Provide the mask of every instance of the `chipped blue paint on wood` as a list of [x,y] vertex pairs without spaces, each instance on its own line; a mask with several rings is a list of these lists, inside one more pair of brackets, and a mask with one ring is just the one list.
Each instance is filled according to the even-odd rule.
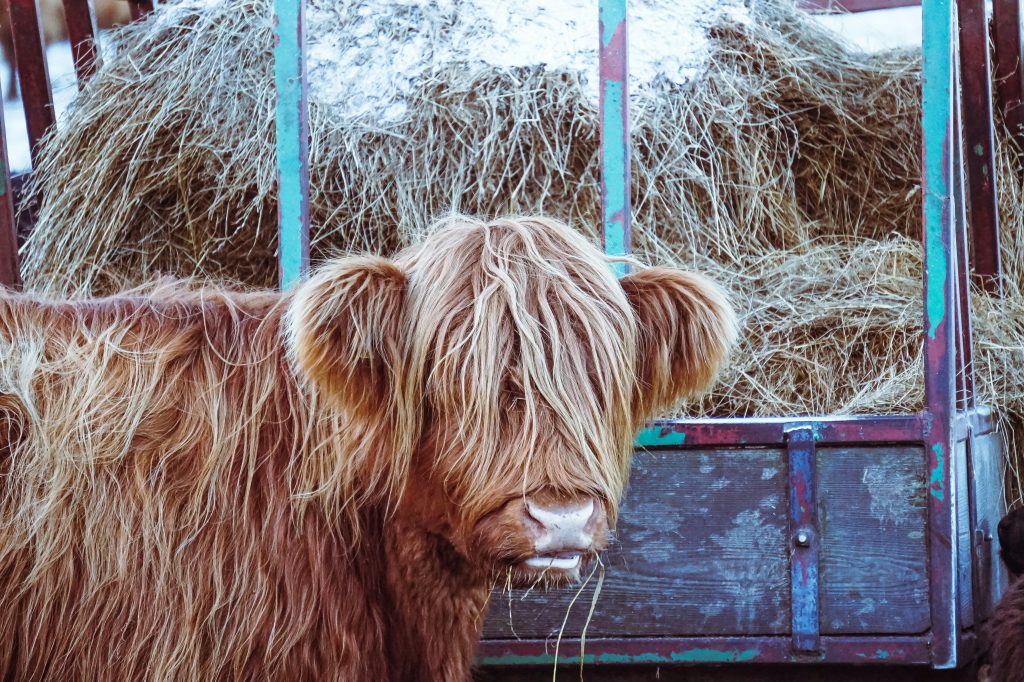
[[[602,162],[602,224],[606,254],[613,256],[625,256],[631,252],[630,227],[631,212],[630,201],[630,159],[628,97],[628,72],[626,0],[599,0],[600,32],[600,97]],[[619,276],[626,274],[628,268],[625,263],[614,263],[613,268]]]
[[276,99],[276,143],[279,197],[278,209],[279,247],[279,275],[281,287],[287,288],[301,278],[309,267],[309,247],[308,230],[309,224],[308,201],[309,194],[307,85],[304,34],[304,0],[275,0],[275,45],[274,50]]

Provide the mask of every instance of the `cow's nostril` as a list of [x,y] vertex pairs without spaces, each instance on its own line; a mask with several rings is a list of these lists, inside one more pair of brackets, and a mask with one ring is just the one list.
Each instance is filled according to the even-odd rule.
[[584,502],[570,505],[542,505],[533,500],[527,500],[526,505],[527,514],[540,528],[540,535],[535,542],[536,549],[539,553],[572,548],[586,551],[593,545],[596,520],[600,512],[593,499],[589,499]]

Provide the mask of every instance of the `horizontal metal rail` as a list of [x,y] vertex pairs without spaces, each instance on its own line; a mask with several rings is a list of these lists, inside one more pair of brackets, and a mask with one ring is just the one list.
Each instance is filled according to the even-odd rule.
[[[602,639],[587,639],[583,653],[583,663],[589,665],[685,665],[739,663],[808,663],[825,662],[843,664],[926,665],[931,661],[931,639],[928,635],[908,636],[821,636],[819,650],[810,654],[794,653],[791,636],[764,637],[698,637]],[[556,664],[553,641],[537,640],[483,640],[478,650],[478,662],[487,666],[550,666]],[[580,661],[580,645],[578,640],[563,640],[559,646],[558,663],[579,665]]]

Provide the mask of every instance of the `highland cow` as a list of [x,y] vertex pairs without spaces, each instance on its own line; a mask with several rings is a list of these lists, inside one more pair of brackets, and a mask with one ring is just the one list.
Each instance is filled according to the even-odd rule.
[[991,665],[989,675],[990,682],[1024,682],[1024,580],[1020,579],[1024,571],[1024,509],[1019,508],[1005,515],[998,525],[998,535],[1000,546],[1000,555],[1011,575],[1011,585],[997,607],[988,627]]
[[627,478],[633,436],[645,419],[709,385],[735,337],[734,314],[719,289],[698,275],[652,266],[616,280],[605,256],[563,224],[539,218],[479,222],[453,217],[392,260],[368,256],[331,260],[290,292],[243,293],[166,284],[105,299],[65,302],[8,294],[0,297],[0,545],[0,675],[14,680],[467,680],[492,583],[563,585],[576,580],[606,543]]

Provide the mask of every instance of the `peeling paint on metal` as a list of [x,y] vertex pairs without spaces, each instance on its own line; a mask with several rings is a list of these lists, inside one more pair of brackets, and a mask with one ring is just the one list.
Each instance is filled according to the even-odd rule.
[[[944,239],[944,224],[948,219],[949,189],[943,167],[949,162],[944,149],[950,121],[951,77],[948,38],[944,40],[925,40],[922,47],[924,64],[922,93],[923,103],[922,123],[924,138],[924,198],[926,289],[925,293],[927,333],[934,340],[938,328],[945,319],[947,304],[946,298],[949,252],[947,247],[948,239]],[[939,30],[947,26],[944,18],[950,15],[950,0],[935,0],[928,5],[929,16],[942,17],[934,22]]]
[[[714,663],[747,662],[756,659],[760,652],[757,648],[738,651],[704,648],[696,648],[677,652],[670,652],[667,656],[656,653],[622,654],[609,653],[593,654],[584,654],[583,663],[621,664],[642,663]],[[556,662],[553,654],[503,654],[505,655],[483,657],[480,661],[483,665],[499,665],[503,666],[552,664]],[[578,655],[558,656],[558,664],[577,664],[581,661]]]
[[308,121],[307,112],[305,58],[303,43],[304,21],[303,0],[275,0],[275,43],[274,50],[276,102],[276,144],[279,198],[278,203],[279,256],[280,282],[285,289],[302,277],[308,266]]
[[624,85],[622,81],[607,80],[603,84],[604,137],[603,154],[604,179],[606,190],[606,196],[604,233],[606,254],[617,256],[627,254],[625,240],[624,227],[626,196],[625,175],[623,171],[626,162],[625,155],[625,146],[622,141],[625,133],[621,116]]
[[626,4],[625,0],[602,0],[599,5],[599,18],[601,30],[601,36],[602,46],[606,47],[610,45],[616,32],[626,18]]
[[932,447],[935,462],[929,483],[929,489],[932,496],[939,500],[944,500],[945,462],[944,449],[942,443],[935,443]]
[[760,652],[756,649],[752,649],[741,651],[734,651],[698,648],[671,654],[671,659],[676,662],[694,662],[711,663],[744,662],[754,660]]
[[634,441],[634,446],[640,448],[664,446],[678,446],[683,445],[686,439],[686,433],[681,430],[659,427],[649,427],[641,430]]

